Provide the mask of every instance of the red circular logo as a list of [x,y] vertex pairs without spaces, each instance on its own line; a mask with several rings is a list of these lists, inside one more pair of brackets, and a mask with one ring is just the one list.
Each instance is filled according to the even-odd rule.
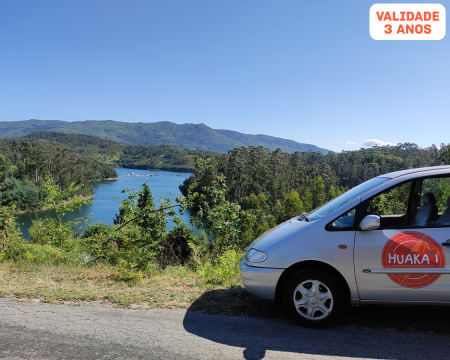
[[[383,249],[382,256],[382,264],[384,268],[444,268],[446,263],[445,255],[441,247],[434,239],[427,235],[419,232],[407,231],[398,234],[388,240]],[[421,288],[429,285],[436,281],[440,276],[440,274],[388,274],[389,278],[396,283],[401,286],[409,288]]]

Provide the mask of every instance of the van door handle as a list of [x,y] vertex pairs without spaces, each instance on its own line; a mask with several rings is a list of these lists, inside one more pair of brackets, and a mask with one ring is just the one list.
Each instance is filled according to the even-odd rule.
[[445,242],[441,243],[441,245],[446,247],[450,247],[450,239],[449,239]]

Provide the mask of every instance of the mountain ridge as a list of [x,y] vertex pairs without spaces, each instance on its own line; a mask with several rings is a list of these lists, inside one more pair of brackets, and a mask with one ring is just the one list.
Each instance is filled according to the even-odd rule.
[[300,143],[292,140],[261,134],[247,134],[232,130],[211,128],[203,123],[191,123],[177,124],[169,121],[151,122],[124,122],[112,120],[87,120],[70,122],[61,120],[45,120],[31,119],[18,121],[0,121],[0,137],[8,138],[28,135],[33,132],[46,131],[53,131],[97,136],[125,144],[138,145],[171,145],[189,149],[212,151],[225,153],[237,147],[246,146],[262,146],[273,150],[277,148],[290,153],[297,151],[312,151],[326,154],[331,151],[312,144]]

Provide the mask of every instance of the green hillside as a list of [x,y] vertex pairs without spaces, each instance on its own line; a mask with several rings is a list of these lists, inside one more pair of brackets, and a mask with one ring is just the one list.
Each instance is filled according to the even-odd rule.
[[177,124],[169,122],[139,123],[131,123],[108,120],[98,121],[93,120],[70,122],[54,120],[25,120],[27,121],[0,122],[0,137],[10,137],[25,136],[33,132],[52,131],[98,136],[124,144],[139,145],[168,145],[191,149],[226,153],[235,148],[243,146],[262,146],[274,151],[277,148],[290,153],[297,151],[313,151],[325,154],[329,151],[313,145],[300,143],[293,141],[265,135],[251,135],[229,130],[219,130],[213,129],[203,124]]
[[218,153],[189,149],[184,149],[179,147],[167,145],[130,145],[120,144],[111,140],[94,136],[81,134],[73,134],[50,131],[43,131],[39,132],[34,132],[24,137],[17,138],[26,141],[62,145],[69,149],[82,155],[95,158],[105,163],[120,167],[140,169],[154,169],[180,171],[190,172],[194,170],[194,161],[197,156],[214,156]]

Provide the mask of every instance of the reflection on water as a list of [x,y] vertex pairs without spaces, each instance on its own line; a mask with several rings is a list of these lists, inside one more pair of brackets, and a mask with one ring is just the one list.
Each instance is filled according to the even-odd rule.
[[[139,190],[145,182],[149,185],[155,201],[155,204],[158,208],[161,197],[176,198],[180,192],[178,187],[187,178],[192,174],[186,173],[163,171],[152,171],[117,168],[118,177],[118,181],[108,181],[99,183],[95,186],[93,204],[84,206],[79,210],[69,214],[64,218],[69,221],[79,217],[83,217],[90,216],[89,223],[102,222],[106,224],[113,224],[113,220],[119,209],[121,200],[127,197],[121,191],[125,189]],[[49,212],[29,213],[18,216],[18,221],[24,237],[29,238],[28,230],[34,218],[54,217],[55,213]],[[189,214],[186,212],[182,217],[183,221],[189,224]],[[171,221],[168,225],[168,229],[172,229],[174,225]]]

